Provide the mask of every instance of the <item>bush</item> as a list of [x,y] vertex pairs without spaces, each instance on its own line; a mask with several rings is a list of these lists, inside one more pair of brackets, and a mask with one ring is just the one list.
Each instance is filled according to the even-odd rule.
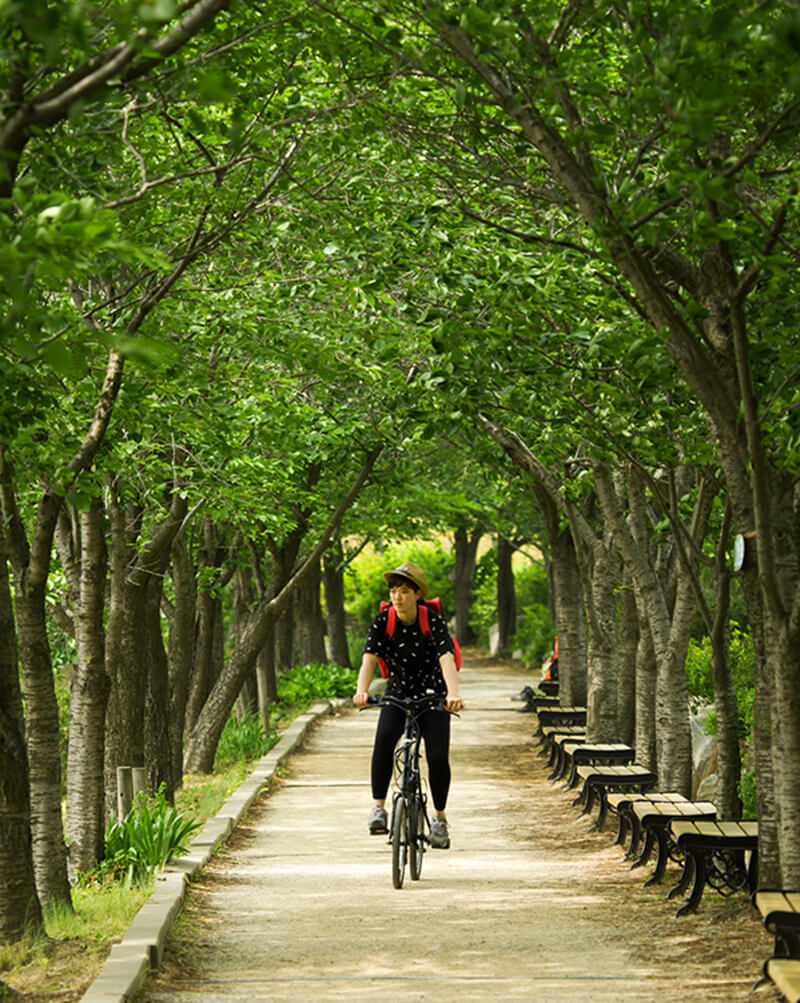
[[517,630],[512,641],[513,649],[522,651],[522,656],[528,667],[538,668],[552,650],[556,629],[550,617],[549,606],[549,587],[546,570],[542,565],[531,562],[515,572],[515,586],[517,597]]
[[312,663],[302,666],[297,666],[281,675],[277,684],[278,704],[294,710],[305,707],[320,699],[333,699],[351,695],[355,690],[358,672],[338,665],[317,663]]
[[188,819],[178,810],[165,802],[163,784],[155,796],[138,795],[131,809],[123,820],[117,821],[112,814],[104,835],[104,859],[99,866],[100,874],[124,881],[126,887],[145,882],[173,859],[186,852],[191,835],[199,828],[201,823]]
[[[555,629],[549,616],[547,574],[541,565],[531,562],[514,568],[514,583],[517,611],[517,629],[511,641],[511,651],[520,650],[525,661],[531,666],[539,666],[552,648]],[[496,550],[492,549],[484,554],[476,568],[470,623],[481,645],[488,647],[490,629],[497,621],[497,573]]]
[[[731,632],[730,652],[731,672],[737,699],[740,739],[746,740],[751,733],[753,717],[755,660],[751,636],[734,626]],[[690,641],[686,662],[686,673],[690,700],[693,710],[698,704],[713,703],[714,691],[711,669],[711,641],[706,637],[699,641]],[[716,734],[716,717],[713,712],[708,717],[707,727],[710,734]]]
[[742,804],[742,818],[747,819],[757,819],[757,792],[755,771],[743,771],[741,777],[738,787],[738,791]]
[[278,732],[273,729],[266,732],[260,717],[257,713],[249,712],[238,718],[234,715],[230,716],[223,730],[216,749],[215,766],[238,762],[242,760],[257,759],[266,754],[278,741]]
[[497,571],[496,550],[493,548],[485,553],[477,562],[473,584],[473,600],[470,612],[470,625],[480,646],[489,647],[490,640],[489,636],[491,628],[497,621]]

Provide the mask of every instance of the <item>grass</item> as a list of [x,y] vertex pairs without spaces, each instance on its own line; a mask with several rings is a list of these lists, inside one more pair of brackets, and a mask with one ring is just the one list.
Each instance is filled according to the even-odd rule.
[[[152,890],[152,881],[127,889],[120,883],[110,881],[84,888],[76,887],[72,894],[74,910],[70,911],[62,907],[45,909],[45,933],[30,937],[14,945],[0,947],[0,977],[24,1000],[72,1001],[79,1000],[103,964],[112,944],[120,939]],[[0,999],[4,999],[4,991],[0,987]],[[14,995],[6,994],[5,998],[14,999]]]

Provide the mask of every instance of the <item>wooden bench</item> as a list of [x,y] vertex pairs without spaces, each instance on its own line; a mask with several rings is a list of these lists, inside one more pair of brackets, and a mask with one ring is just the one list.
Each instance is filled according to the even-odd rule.
[[536,734],[541,735],[541,729],[546,726],[557,725],[565,726],[570,725],[577,725],[586,726],[586,707],[551,705],[541,705],[537,708],[538,728]]
[[552,769],[556,764],[559,752],[557,741],[562,735],[577,741],[585,738],[586,733],[584,725],[549,725],[542,728],[539,738],[540,755],[547,757],[547,765]]
[[[647,863],[655,846],[657,851],[655,866],[651,876],[644,882],[645,886],[659,882],[663,879],[667,862],[670,858],[679,863],[683,862],[682,856],[676,851],[674,844],[667,831],[669,824],[675,820],[716,820],[716,806],[710,802],[694,802],[687,800],[665,802],[636,802],[631,805],[632,814],[639,833],[643,832],[645,837],[642,849],[631,865],[631,869],[642,866]],[[641,838],[637,832],[636,843]]]
[[553,779],[561,779],[569,771],[564,790],[573,789],[578,781],[577,768],[582,765],[594,765],[631,764],[635,759],[635,749],[623,743],[589,743],[572,738],[561,737],[556,739],[556,743],[559,748],[558,775]]
[[555,707],[559,706],[559,700],[557,695],[549,695],[535,691],[531,691],[528,696],[524,707],[520,708],[520,713],[538,713],[540,708],[547,707]]
[[764,888],[756,890],[751,896],[752,903],[761,916],[766,929],[773,937],[773,955],[763,964],[763,976],[756,982],[754,989],[770,979],[768,968],[769,962],[774,959],[797,959],[800,963],[800,891]]
[[780,998],[788,1003],[797,1003],[800,998],[800,959],[776,957],[771,957],[765,964],[764,970],[766,975],[773,983],[781,994]]
[[539,682],[539,689],[541,689],[544,694],[551,696],[557,696],[559,691],[559,684],[558,680],[543,680]]
[[[747,886],[752,894],[757,888],[758,823],[754,821],[690,821],[674,820],[669,823],[671,835],[678,847],[684,854],[683,872],[678,882],[668,895],[670,899],[685,891],[692,881],[692,885],[688,901],[677,910],[676,917],[696,911],[707,883],[722,895],[729,895]],[[745,867],[745,852],[750,852],[749,866]]]
[[612,792],[607,793],[607,804],[609,811],[617,816],[618,826],[617,834],[613,845],[624,845],[627,838],[628,844],[625,850],[624,858],[632,858],[636,853],[640,837],[640,828],[638,820],[632,813],[632,806],[635,802],[642,801],[654,802],[658,801],[667,802],[688,801],[685,797],[675,792],[651,792],[644,794],[632,792]]
[[773,956],[788,957],[800,959],[800,891],[773,889],[757,889],[751,897],[754,905],[761,916],[765,927],[774,939]]
[[583,801],[583,808],[578,817],[591,813],[595,800],[599,802],[598,816],[590,831],[603,829],[606,821],[608,810],[607,796],[610,791],[636,791],[640,793],[646,793],[657,784],[657,775],[640,764],[602,766],[586,764],[577,767],[576,771],[579,778],[583,781],[580,792],[573,802],[574,806]]

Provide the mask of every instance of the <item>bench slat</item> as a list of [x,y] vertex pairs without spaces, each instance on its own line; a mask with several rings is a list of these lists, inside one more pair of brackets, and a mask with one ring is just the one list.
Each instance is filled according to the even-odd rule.
[[770,958],[766,964],[766,970],[769,977],[782,994],[785,999],[791,1003],[796,1003],[800,998],[800,959]]

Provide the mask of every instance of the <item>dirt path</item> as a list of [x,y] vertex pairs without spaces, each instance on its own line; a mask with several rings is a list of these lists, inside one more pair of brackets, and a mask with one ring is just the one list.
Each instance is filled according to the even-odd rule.
[[746,1001],[775,998],[769,987],[754,995],[751,989],[771,944],[742,894],[726,901],[707,893],[697,915],[674,920],[675,905],[664,900],[676,872],[659,889],[642,888],[643,871],[630,872],[608,833],[588,834],[586,819],[577,820],[569,798],[548,780],[530,734],[536,721],[510,700],[531,677],[502,665],[471,661],[461,676],[467,709],[453,727],[453,784],[449,807],[454,847],[426,853],[421,880],[392,889],[389,849],[384,839],[367,835],[365,821],[370,804],[367,774],[376,713],[345,710],[316,726],[302,753],[292,758],[282,781],[265,797],[190,892],[161,974],[148,980],[138,999],[154,1003],[272,1000],[417,999],[469,1001],[486,999]]

